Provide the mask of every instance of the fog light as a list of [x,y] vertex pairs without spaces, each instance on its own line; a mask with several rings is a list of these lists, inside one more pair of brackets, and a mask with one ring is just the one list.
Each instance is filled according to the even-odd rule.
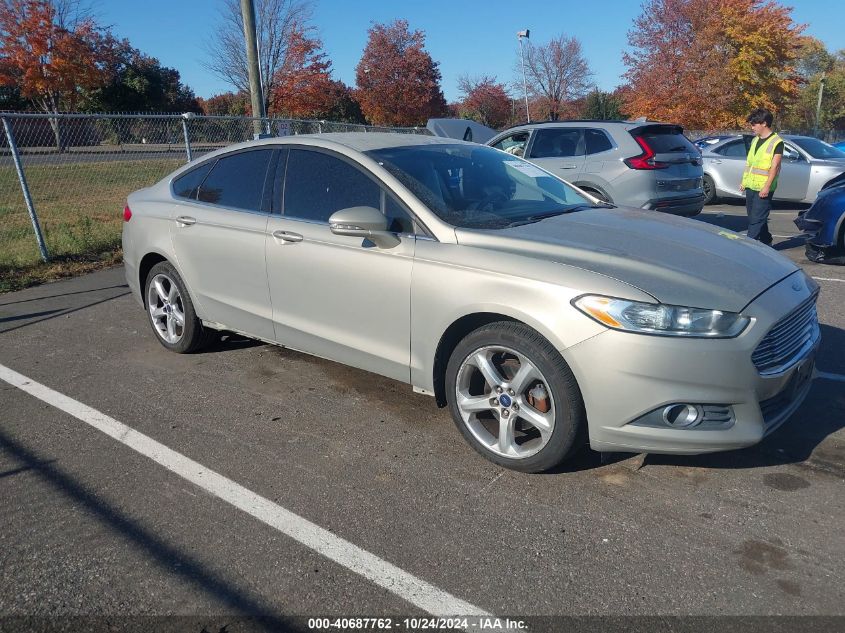
[[703,410],[700,405],[686,404],[674,404],[664,408],[662,413],[663,421],[668,425],[675,428],[687,428],[695,426],[701,422],[703,415]]

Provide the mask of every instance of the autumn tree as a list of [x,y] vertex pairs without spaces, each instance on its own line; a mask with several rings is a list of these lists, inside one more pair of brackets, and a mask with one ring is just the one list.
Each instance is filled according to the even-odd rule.
[[[57,113],[64,109],[73,109],[83,91],[100,87],[107,82],[105,68],[109,54],[104,45],[103,31],[92,19],[81,13],[73,13],[75,3],[46,0],[1,0],[0,8],[0,86],[16,86],[22,96],[47,113]],[[57,119],[51,119],[57,147],[63,150],[63,145]]]
[[342,82],[332,79],[331,62],[323,51],[321,41],[304,28],[298,28],[291,36],[285,63],[275,76],[275,89],[271,99],[269,112],[291,118],[326,119],[338,121],[363,122],[363,117],[350,89]]
[[251,116],[251,105],[250,94],[243,92],[228,92],[220,94],[214,95],[208,99],[198,98],[198,103],[202,112],[206,115],[221,116]]
[[411,32],[407,21],[398,20],[390,24],[375,24],[368,30],[368,40],[361,59],[356,68],[357,96],[364,114],[369,121],[377,125],[406,126],[425,124],[428,118],[440,116],[446,111],[446,103],[440,86],[441,76],[438,66],[425,49],[425,34],[418,30]]
[[[582,51],[581,43],[577,38],[561,35],[546,43],[537,45],[528,41],[524,51],[525,63],[525,73],[529,97],[543,110],[543,118],[558,120],[565,108],[566,102],[578,99],[586,95],[592,84],[591,79],[592,73]],[[522,65],[520,58],[517,63],[518,72],[521,74]]]
[[804,28],[791,22],[790,9],[769,0],[647,0],[628,37],[632,50],[623,56],[630,88],[625,105],[631,116],[642,116],[679,123],[689,128],[706,129],[722,129],[742,126],[749,111],[756,107],[765,107],[780,113],[797,94],[799,81],[794,64],[800,47],[800,32]]
[[497,82],[495,76],[486,76],[472,77],[468,75],[462,75],[458,80],[458,89],[462,96],[462,100],[459,106],[459,111],[462,117],[472,119],[492,128],[501,128],[510,123],[512,116],[512,102],[503,84]]
[[[256,31],[259,54],[260,75],[266,111],[270,109],[270,104],[274,101],[280,70],[289,65],[288,56],[294,51],[290,48],[296,34],[304,29],[311,18],[311,6],[308,0],[255,0]],[[208,59],[206,67],[238,90],[250,93],[243,21],[240,0],[221,0],[220,19],[208,41],[207,48]]]

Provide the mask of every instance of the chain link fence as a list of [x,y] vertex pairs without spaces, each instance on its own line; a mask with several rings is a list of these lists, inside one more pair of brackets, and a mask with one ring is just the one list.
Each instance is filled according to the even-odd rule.
[[[253,139],[255,118],[243,117],[176,115],[108,115],[0,113],[3,125],[0,131],[0,277],[51,259],[94,257],[119,248],[123,207],[128,193],[154,183],[187,161],[228,145]],[[389,128],[330,122],[267,118],[260,121],[262,131],[275,137],[310,133],[383,131],[428,134],[426,128]]]

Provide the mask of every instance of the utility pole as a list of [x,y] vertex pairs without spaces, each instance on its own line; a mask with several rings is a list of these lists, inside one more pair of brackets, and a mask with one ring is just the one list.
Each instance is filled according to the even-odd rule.
[[523,38],[528,39],[530,35],[530,30],[526,29],[517,33],[518,40],[520,45],[520,49],[522,62],[522,68],[525,104],[527,121],[530,123],[530,116],[527,93],[527,85],[525,71],[523,44]]
[[820,114],[824,89],[826,73],[822,71],[816,109],[815,124],[815,136],[818,137],[820,124]]
[[263,130],[263,121],[266,116],[264,108],[264,101],[261,83],[256,36],[255,13],[253,0],[241,0],[241,7],[243,19],[247,58],[253,120],[253,127],[255,138],[259,137]]

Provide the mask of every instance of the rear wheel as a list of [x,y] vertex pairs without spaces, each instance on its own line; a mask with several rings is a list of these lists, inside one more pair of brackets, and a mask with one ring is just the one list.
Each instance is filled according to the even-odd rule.
[[715,184],[711,176],[705,174],[703,177],[703,190],[705,198],[704,203],[706,205],[716,203],[718,200],[716,194],[716,189]]
[[538,472],[550,469],[569,457],[580,447],[586,428],[586,417],[582,398],[573,374],[556,349],[538,333],[522,324],[499,322],[475,330],[459,343],[449,361],[446,373],[447,397],[451,413],[457,427],[474,449],[491,461],[507,468],[527,472]]
[[186,287],[180,276],[173,266],[167,262],[161,262],[153,267],[148,274],[145,286],[145,296],[147,311],[151,326],[161,344],[168,349],[177,353],[188,353],[196,351],[207,345],[214,336],[215,332],[204,327],[196,314]]

